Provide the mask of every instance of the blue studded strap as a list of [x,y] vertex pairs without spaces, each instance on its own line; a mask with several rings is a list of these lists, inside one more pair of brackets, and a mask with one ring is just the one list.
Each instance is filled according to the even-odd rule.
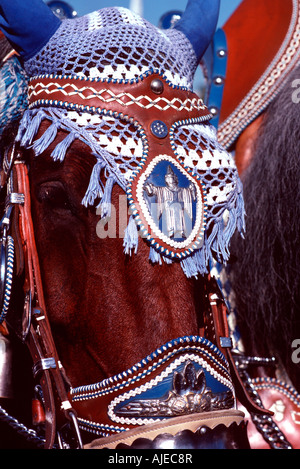
[[3,272],[4,279],[1,278],[1,283],[2,283],[1,287],[3,290],[2,307],[0,315],[0,324],[5,320],[8,310],[10,302],[12,286],[13,277],[14,257],[14,242],[12,237],[8,235],[7,240],[7,246],[1,248],[3,251],[1,257],[1,276]]
[[206,104],[214,117],[211,121],[211,124],[218,128],[223,97],[224,88],[226,79],[227,61],[228,54],[227,47],[227,42],[225,33],[222,29],[218,29],[210,46],[205,55],[203,61],[206,67],[208,75],[208,83],[206,99],[205,98]]

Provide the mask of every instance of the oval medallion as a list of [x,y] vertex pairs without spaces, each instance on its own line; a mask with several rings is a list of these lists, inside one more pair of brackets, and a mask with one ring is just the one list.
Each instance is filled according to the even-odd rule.
[[182,259],[189,255],[195,250],[202,248],[203,242],[206,214],[206,193],[204,185],[198,177],[193,175],[171,156],[165,155],[159,155],[151,160],[142,170],[133,177],[127,192],[131,211],[134,216],[143,238],[147,239],[158,252],[168,257]]

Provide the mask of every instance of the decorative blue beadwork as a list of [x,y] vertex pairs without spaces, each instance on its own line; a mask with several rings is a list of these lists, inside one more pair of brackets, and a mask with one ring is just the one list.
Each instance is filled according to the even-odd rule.
[[168,127],[164,122],[159,120],[154,120],[150,126],[152,134],[156,137],[160,139],[164,139],[168,134]]
[[12,237],[8,235],[7,240],[7,250],[5,254],[5,259],[1,259],[4,263],[1,267],[4,271],[4,295],[2,308],[0,316],[0,324],[5,320],[8,310],[10,302],[12,287],[13,276],[14,260],[14,241]]
[[[208,340],[199,336],[185,336],[168,342],[157,349],[128,370],[124,372],[94,384],[82,386],[71,389],[71,393],[73,401],[78,400],[94,398],[107,393],[109,388],[110,391],[124,388],[124,380],[133,375],[137,370],[141,370],[139,376],[132,377],[132,382],[135,382],[141,379],[149,373],[148,366],[150,365],[152,371],[165,362],[176,355],[180,346],[180,352],[194,352],[197,350],[201,350],[201,354],[214,363],[217,368],[224,372],[228,373],[228,364],[222,352],[213,344]],[[159,364],[153,361],[163,353],[174,348],[175,348],[170,355],[162,359],[162,360]],[[209,351],[205,351],[207,347]]]
[[[122,8],[112,8],[98,11],[75,20],[66,20],[44,48],[25,64],[26,72],[31,79],[47,79],[48,84],[42,90],[50,99],[52,90],[50,82],[60,78],[70,79],[75,95],[88,87],[89,96],[93,96],[93,83],[113,83],[135,85],[154,74],[164,79],[164,84],[175,90],[192,90],[194,75],[198,62],[185,35],[172,29],[163,33],[143,19]],[[25,148],[33,148],[37,156],[42,154],[55,140],[58,131],[66,131],[69,135],[50,153],[55,161],[63,161],[71,144],[78,138],[85,143],[97,160],[92,172],[90,182],[82,202],[86,206],[92,206],[98,199],[102,217],[108,215],[112,184],[117,183],[125,192],[130,186],[131,176],[141,171],[148,154],[149,148],[145,132],[136,120],[121,112],[103,111],[100,98],[98,106],[68,104],[68,96],[63,100],[39,99],[38,90],[33,90],[33,101],[21,122],[16,140]],[[179,261],[187,278],[207,274],[209,259],[214,255],[224,264],[229,258],[229,248],[231,237],[236,229],[243,233],[244,227],[244,211],[241,186],[232,158],[225,154],[218,144],[207,123],[209,116],[204,119],[179,120],[171,129],[165,129],[162,123],[154,128],[157,136],[171,139],[174,160],[178,159],[186,177],[201,180],[201,185],[206,188],[204,214],[207,229],[192,243],[177,248],[175,261]],[[176,96],[165,104],[163,99],[144,96],[130,100],[130,91],[126,91],[126,99],[145,108],[145,112],[155,106],[157,110],[176,108]],[[130,255],[138,249],[138,230],[134,223],[134,216],[130,217],[126,230],[122,235],[125,254]],[[175,257],[167,253],[166,244],[157,247],[157,241],[150,240],[149,260],[156,263],[172,263]],[[188,113],[194,106],[200,110],[203,103],[199,97],[199,102],[187,100],[181,105]],[[52,125],[35,141],[42,119],[48,119]],[[230,213],[227,227],[223,221],[226,210]],[[118,102],[124,97],[112,94],[112,101]],[[110,122],[110,117],[120,122]],[[150,98],[149,105],[143,103]],[[102,89],[97,96],[102,97]],[[71,90],[65,87],[66,94]],[[102,123],[97,117],[103,117]],[[164,248],[158,253],[157,248]]]

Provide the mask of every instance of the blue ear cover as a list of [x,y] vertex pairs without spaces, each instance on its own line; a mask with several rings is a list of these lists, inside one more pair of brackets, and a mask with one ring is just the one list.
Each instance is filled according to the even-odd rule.
[[14,48],[25,61],[34,56],[37,52],[43,48],[61,24],[61,21],[42,0],[0,0],[0,29]]
[[220,4],[220,0],[189,0],[184,14],[175,26],[176,29],[184,33],[191,43],[197,57],[198,61],[200,60],[213,38],[217,25],[219,14]]
[[[0,0],[0,28],[11,44],[24,60],[28,60],[41,50],[61,24],[60,20],[42,0]],[[190,41],[199,61],[212,39],[216,28],[219,12],[220,0],[189,0],[185,11],[180,21],[176,24],[175,28],[183,32]]]

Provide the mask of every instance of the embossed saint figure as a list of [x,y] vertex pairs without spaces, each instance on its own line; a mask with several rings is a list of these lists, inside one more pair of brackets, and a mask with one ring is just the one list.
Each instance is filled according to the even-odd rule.
[[188,237],[192,229],[188,225],[192,226],[193,211],[192,202],[197,200],[196,188],[195,184],[191,182],[189,186],[185,188],[178,185],[178,178],[171,166],[168,166],[165,181],[166,185],[162,187],[157,186],[150,182],[146,182],[144,185],[144,189],[149,197],[156,196],[157,208],[157,214],[158,220],[166,215],[164,220],[163,218],[163,227],[162,231],[170,238],[175,239]]

